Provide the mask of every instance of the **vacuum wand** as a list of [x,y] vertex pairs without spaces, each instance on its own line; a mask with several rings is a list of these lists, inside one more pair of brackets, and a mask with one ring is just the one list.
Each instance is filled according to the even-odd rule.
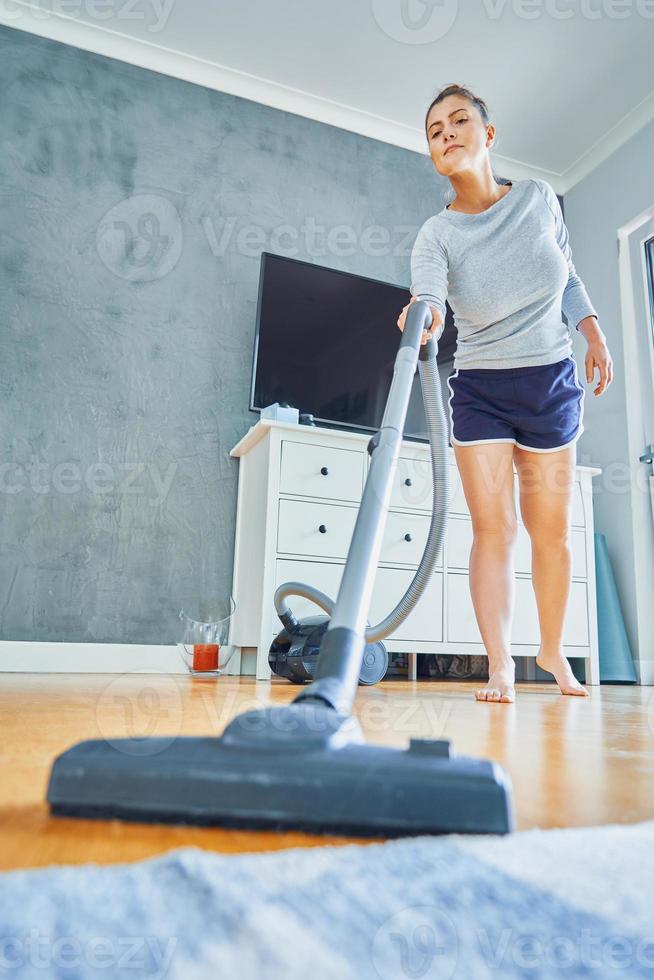
[[423,331],[428,330],[432,322],[431,310],[426,302],[419,301],[409,307],[399,349],[396,357],[390,390],[380,428],[369,444],[371,462],[347,557],[342,579],[328,628],[323,637],[314,680],[293,700],[297,702],[320,700],[344,715],[348,715],[355,699],[366,641],[366,624],[385,527],[413,381],[419,358],[435,362],[437,349],[431,337],[425,345],[421,344]]

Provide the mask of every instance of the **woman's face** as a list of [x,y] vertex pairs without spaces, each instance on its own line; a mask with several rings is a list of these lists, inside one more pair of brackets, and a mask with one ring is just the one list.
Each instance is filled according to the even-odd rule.
[[490,146],[487,142],[492,126],[486,127],[477,108],[464,97],[452,94],[431,108],[427,122],[427,136],[431,159],[438,172],[445,177],[463,170],[478,169],[485,154]]

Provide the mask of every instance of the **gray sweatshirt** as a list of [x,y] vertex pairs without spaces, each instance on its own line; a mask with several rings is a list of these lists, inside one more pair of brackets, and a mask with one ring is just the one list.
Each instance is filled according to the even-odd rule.
[[[556,194],[548,181],[529,178],[514,181],[505,196],[480,214],[466,214],[445,208],[425,221],[418,232],[411,255],[411,294],[436,305],[445,323],[445,298],[453,309],[458,344],[454,356],[454,368],[508,368],[555,363],[573,353],[570,328],[589,315],[598,316],[573,265],[567,230]],[[564,324],[560,313],[565,313],[569,327]]]

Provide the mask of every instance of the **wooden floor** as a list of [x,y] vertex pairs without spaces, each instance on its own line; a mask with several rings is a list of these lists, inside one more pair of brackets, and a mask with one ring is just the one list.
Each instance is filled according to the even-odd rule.
[[[202,680],[176,675],[115,675],[3,674],[0,679],[2,794],[0,806],[0,869],[14,869],[65,863],[134,861],[177,847],[191,845],[222,852],[253,851],[344,842],[344,838],[317,837],[296,833],[281,834],[52,818],[44,801],[50,765],[56,755],[79,740],[104,737],[193,734],[220,734],[230,719],[245,709],[290,701],[298,690],[281,679],[268,683],[237,677]],[[472,694],[478,683],[411,681],[401,679],[358,690],[356,712],[370,742],[405,747],[410,737],[450,737],[457,753],[501,761],[512,777],[519,829],[630,823],[654,818],[654,688],[627,686],[593,687],[591,699],[560,696],[554,685],[518,683],[515,705],[476,703]]]

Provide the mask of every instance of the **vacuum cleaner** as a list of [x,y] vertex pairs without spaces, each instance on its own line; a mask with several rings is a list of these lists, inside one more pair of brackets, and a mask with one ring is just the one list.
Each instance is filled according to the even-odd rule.
[[[317,667],[323,635],[329,627],[330,620],[328,616],[303,617],[294,628],[284,628],[274,639],[270,649],[268,659],[271,670],[279,676],[286,678],[295,684],[302,684],[314,678]],[[365,686],[373,685],[384,678],[388,668],[388,651],[382,642],[366,644],[359,673],[358,684]],[[286,588],[289,582],[280,588]]]
[[[409,306],[380,430],[369,440],[370,465],[336,601],[300,582],[286,582],[275,592],[275,604],[290,649],[320,644],[312,679],[289,704],[246,711],[234,718],[220,736],[83,741],[61,754],[53,763],[47,793],[51,813],[58,815],[276,830],[297,829],[315,833],[370,837],[450,833],[508,833],[515,826],[511,787],[507,773],[495,762],[455,756],[448,740],[411,738],[406,749],[367,745],[357,719],[351,713],[366,651],[394,631],[414,607],[430,580],[442,545],[449,499],[446,423],[433,338],[422,344],[422,333],[431,326],[431,312],[426,302],[418,301]],[[413,379],[418,366],[430,442],[434,492],[431,524],[424,553],[406,594],[382,622],[371,627],[367,619]],[[329,615],[328,623],[297,620],[286,602],[291,594],[309,598]]]

